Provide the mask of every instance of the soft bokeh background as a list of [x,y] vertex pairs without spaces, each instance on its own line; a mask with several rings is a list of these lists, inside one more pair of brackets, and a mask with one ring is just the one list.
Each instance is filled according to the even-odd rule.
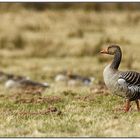
[[[102,72],[105,65],[111,61],[112,57],[106,56],[101,56],[99,53],[102,47],[106,47],[111,44],[117,44],[121,46],[123,53],[123,58],[120,69],[126,70],[126,69],[139,71],[140,51],[140,3],[0,3],[0,63],[1,71],[25,76],[29,76],[36,81],[48,82],[53,86],[42,95],[48,97],[46,101],[36,98],[11,94],[10,91],[5,91],[3,85],[1,85],[0,108],[0,136],[35,136],[46,137],[44,136],[54,137],[59,136],[63,137],[78,136],[102,137],[119,136],[131,137],[140,136],[140,124],[139,113],[137,113],[134,105],[131,112],[125,115],[120,108],[123,108],[123,99],[109,95],[107,90],[103,88],[103,81]],[[96,78],[92,86],[77,86],[71,87],[64,84],[55,83],[54,79],[56,75],[65,70],[70,70],[74,73],[84,76],[91,76]],[[63,113],[55,114],[51,113],[49,114],[41,115],[40,111],[43,111],[51,107],[55,107]],[[27,98],[32,99],[25,103],[22,100]]]

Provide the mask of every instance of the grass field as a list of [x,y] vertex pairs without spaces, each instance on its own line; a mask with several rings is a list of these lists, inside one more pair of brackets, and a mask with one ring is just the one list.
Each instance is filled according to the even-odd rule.
[[[105,65],[111,61],[112,57],[106,56],[101,56],[99,52],[101,48],[106,47],[110,44],[116,44],[120,45],[123,51],[123,60],[120,68],[121,70],[132,69],[140,72],[140,54],[140,41],[139,37],[140,31],[140,11],[108,11],[96,12],[93,10],[85,11],[81,9],[77,10],[70,9],[68,10],[52,10],[38,11],[22,9],[17,12],[13,11],[1,12],[0,16],[1,20],[0,25],[0,63],[2,71],[20,75],[29,76],[36,81],[47,82],[51,84],[51,88],[48,89],[40,95],[36,95],[32,93],[20,93],[17,91],[6,90],[1,82],[0,87],[0,136],[3,137],[140,137],[140,113],[136,111],[136,107],[134,104],[129,113],[125,113],[121,110],[124,106],[124,101],[121,97],[114,96],[107,90],[103,84],[103,80],[102,73]],[[70,68],[74,73],[86,76],[92,76],[96,78],[92,86],[67,86],[64,82],[57,83],[53,80],[56,74],[64,70],[69,70]]]

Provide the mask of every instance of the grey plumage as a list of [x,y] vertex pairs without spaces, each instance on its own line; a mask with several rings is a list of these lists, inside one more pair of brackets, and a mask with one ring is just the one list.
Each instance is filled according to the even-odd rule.
[[130,101],[135,101],[137,105],[137,108],[140,112],[140,109],[138,99],[140,99],[140,73],[132,71],[128,71],[124,72],[118,70],[122,58],[122,54],[121,49],[118,45],[112,45],[105,49],[100,52],[103,53],[111,55],[114,55],[114,58],[111,64],[108,65],[104,70],[103,74],[105,83],[107,87],[111,90],[113,94],[123,97],[126,99],[126,106],[125,110],[126,112],[129,111],[130,107]]
[[122,72],[119,77],[119,79],[124,79],[125,81],[126,86],[127,88],[127,92],[126,90],[128,98],[132,101],[133,100],[140,99],[140,73],[132,71],[128,71],[126,72]]
[[23,89],[28,87],[35,88],[33,87],[40,88],[44,88],[42,89],[48,88],[51,86],[47,83],[35,82],[37,81],[30,80],[30,77],[28,77],[17,75],[10,74],[3,72],[0,71],[0,81],[5,83],[5,88],[9,89],[14,88],[23,88]]
[[42,83],[34,81],[28,79],[14,80],[16,79],[11,79],[9,80],[5,83],[5,87],[8,88],[19,88],[19,87],[24,89],[29,87],[32,88],[36,87],[37,88],[45,88],[43,89],[48,88],[51,86],[47,83]]
[[140,73],[132,71],[128,71],[126,72],[122,72],[119,77],[120,78],[125,79],[128,84],[133,85],[140,85]]

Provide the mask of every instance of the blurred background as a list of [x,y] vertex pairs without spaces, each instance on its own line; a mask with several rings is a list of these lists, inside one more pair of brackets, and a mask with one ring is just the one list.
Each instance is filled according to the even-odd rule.
[[28,75],[37,80],[52,80],[56,74],[65,70],[70,70],[73,72],[86,76],[94,76],[96,72],[96,79],[102,78],[102,71],[106,63],[112,59],[112,58],[104,56],[100,56],[99,52],[102,47],[106,47],[110,44],[117,44],[122,47],[124,55],[122,65],[124,69],[139,69],[138,63],[140,59],[139,55],[140,47],[139,33],[140,33],[140,3],[49,3],[0,3],[0,46],[1,70],[12,73],[16,73],[20,75]]
[[[120,69],[123,70],[131,70],[140,71],[140,11],[140,3],[37,3],[0,3],[0,115],[0,136],[13,137],[17,136],[28,137],[71,137],[79,136],[98,137],[130,137],[140,136],[140,123],[139,114],[136,110],[136,106],[132,104],[132,109],[129,114],[122,111],[124,100],[116,96],[112,96],[104,84],[102,73],[105,66],[112,60],[112,56],[102,55],[99,53],[102,48],[107,47],[112,44],[117,44],[121,46],[123,53],[123,58]],[[49,83],[51,87],[42,92],[37,89],[37,93],[33,91],[26,92],[24,87],[23,91],[15,90],[6,90],[5,81],[1,80],[2,75],[1,71],[10,74],[30,77],[34,81]],[[90,80],[87,78],[91,78],[91,83]]]

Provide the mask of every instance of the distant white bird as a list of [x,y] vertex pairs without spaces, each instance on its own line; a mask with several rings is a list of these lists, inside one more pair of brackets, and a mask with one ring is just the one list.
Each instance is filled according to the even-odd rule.
[[60,81],[64,81],[68,83],[68,85],[78,85],[76,84],[81,83],[85,85],[91,85],[95,79],[94,77],[86,77],[74,74],[73,75],[71,71],[67,71],[69,72],[64,72],[60,74],[59,74],[55,77],[55,81],[57,82]]
[[56,82],[61,81],[66,81],[67,80],[67,76],[62,74],[58,74],[55,78],[55,80]]

